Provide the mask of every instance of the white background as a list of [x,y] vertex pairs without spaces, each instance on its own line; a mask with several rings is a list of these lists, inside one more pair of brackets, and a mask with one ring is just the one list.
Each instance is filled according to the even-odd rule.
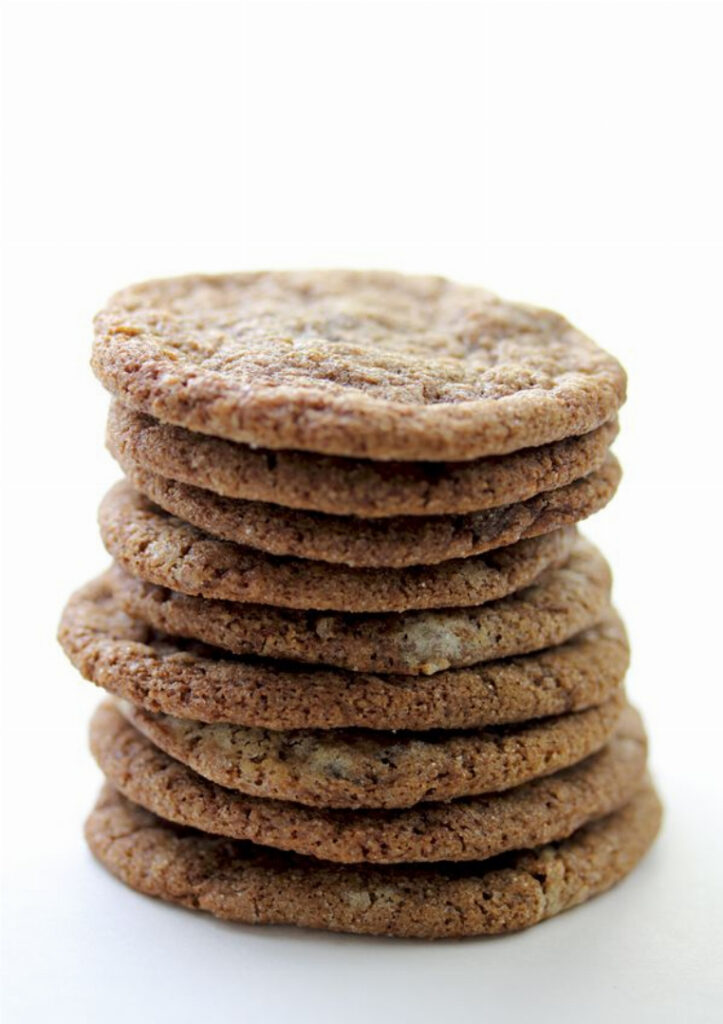
[[[288,1021],[712,1021],[720,1002],[722,836],[721,831],[721,470],[723,209],[721,204],[722,8],[717,3],[555,3],[109,4],[24,3],[5,6],[5,128],[3,466],[4,935],[3,984],[7,1021],[196,1022],[202,1020]],[[89,858],[80,829],[100,779],[85,748],[86,721],[99,695],[69,667],[53,638],[66,595],[106,564],[95,526],[95,505],[118,474],[102,446],[107,397],[88,369],[92,315],[111,291],[137,279],[180,272],[300,265],[376,266],[439,272],[560,309],[625,362],[631,388],[617,450],[627,472],[619,496],[588,528],[614,564],[617,596],[635,644],[629,691],[645,713],[652,739],[652,760],[668,810],[657,848],[632,878],[600,900],[522,935],[499,940],[427,945],[225,925],[142,898],[124,889]]]

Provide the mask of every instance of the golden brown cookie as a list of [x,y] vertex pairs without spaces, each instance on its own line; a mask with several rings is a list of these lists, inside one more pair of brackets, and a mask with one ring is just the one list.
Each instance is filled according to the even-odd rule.
[[576,540],[573,526],[468,559],[458,559],[431,566],[415,566],[404,569],[362,569],[292,558],[281,558],[212,537],[179,518],[168,515],[124,481],[112,487],[101,504],[99,514],[100,532],[107,550],[126,571],[140,579],[192,595],[244,603],[258,603],[288,608],[368,612],[399,612],[413,609],[476,606],[505,596],[532,583],[545,569],[564,565]]
[[625,375],[618,362],[555,313],[503,301],[484,290],[430,277],[411,277],[385,272],[335,270],[192,276],[140,284],[116,294],[97,317],[92,366],[105,386],[131,408],[195,431],[254,445],[378,459],[463,460],[502,454],[588,432],[612,418],[625,398]]
[[529,927],[607,890],[631,871],[647,851],[659,830],[663,808],[649,782],[620,810],[581,828],[566,840],[465,865],[443,862],[430,866],[338,865],[205,834],[172,825],[137,806],[106,785],[86,824],[86,838],[95,856],[125,884],[145,894],[246,924],[290,924],[341,932],[431,939],[502,933]]
[[315,807],[404,808],[422,802],[446,800],[507,789],[570,766],[600,749],[614,733],[625,702],[620,692],[596,708],[533,722],[465,732],[400,733],[341,730],[279,732],[218,723],[206,724],[148,712],[124,702],[120,706],[130,722],[162,750],[212,782],[252,795],[296,802]]
[[496,457],[453,463],[415,462],[400,463],[350,459],[296,451],[274,451],[259,449],[188,431],[137,412],[113,400],[109,413],[106,439],[109,450],[140,489],[145,490],[138,480],[162,478],[213,492],[217,495],[312,511],[365,518],[458,515],[525,501],[542,492],[562,487],[600,468],[618,431],[617,420],[611,420],[590,433]]
[[129,470],[129,478],[136,488],[162,509],[217,537],[281,556],[291,556],[352,566],[401,568],[410,565],[435,564],[457,558],[467,558],[574,524],[603,508],[615,493],[621,478],[620,464],[611,453],[599,469],[571,483],[516,504],[461,516],[407,517],[371,520],[286,509],[277,505],[226,498],[142,471]]
[[603,816],[626,804],[640,786],[646,763],[646,738],[639,715],[629,707],[623,714],[614,735],[604,748],[574,766],[499,794],[467,798],[445,803],[421,805],[400,811],[314,809],[297,804],[248,796],[209,781],[159,749],[130,724],[111,702],[104,702],[93,715],[90,731],[91,750],[109,782],[129,799],[169,821],[208,832],[342,863],[365,862],[387,863],[450,860],[480,860],[511,850],[529,848],[564,838],[589,821]]
[[81,588],[65,605],[58,636],[67,655],[87,680],[147,710],[207,722],[223,722],[274,729],[359,727],[377,729],[477,728],[577,711],[602,703],[620,687],[628,666],[629,648],[621,620],[611,611],[602,622],[561,645],[532,654],[424,676],[382,676],[235,657],[215,648],[159,633],[121,610],[105,575]]
[[547,571],[531,586],[508,597],[475,608],[367,615],[332,612],[309,612],[193,597],[135,579],[116,564],[107,577],[123,610],[164,632],[193,638],[242,655],[250,654],[335,666],[363,672],[423,674],[529,652],[561,643],[601,621],[608,612],[611,580],[608,564],[593,546],[579,538],[568,563],[561,568]]

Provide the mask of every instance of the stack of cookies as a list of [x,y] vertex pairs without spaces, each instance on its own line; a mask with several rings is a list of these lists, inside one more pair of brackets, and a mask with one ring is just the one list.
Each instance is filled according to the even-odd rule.
[[351,932],[432,938],[495,933],[527,927],[603,891],[629,872],[651,844],[659,826],[660,806],[646,774],[646,740],[639,717],[623,695],[628,649],[624,628],[610,603],[611,574],[602,554],[578,534],[576,524],[609,502],[620,480],[620,467],[610,451],[626,381],[620,365],[557,315],[442,280],[383,273],[335,271],[198,276],[148,283],[120,292],[97,318],[93,368],[113,396],[106,442],[126,476],[102,501],[99,527],[114,565],[72,597],[61,620],[60,641],[81,674],[111,694],[92,719],[90,745],[107,782],[85,828],[92,851],[115,875],[137,890],[239,922],[295,924]]

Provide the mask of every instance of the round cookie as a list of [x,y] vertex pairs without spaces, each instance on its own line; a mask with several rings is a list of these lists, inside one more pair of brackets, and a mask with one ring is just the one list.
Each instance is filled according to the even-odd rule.
[[409,565],[434,564],[456,558],[467,558],[579,522],[604,507],[614,495],[621,477],[620,464],[610,453],[600,468],[569,484],[511,505],[461,516],[409,517],[369,520],[288,509],[276,505],[221,497],[211,492],[131,468],[128,475],[135,488],[167,512],[215,536],[281,556],[291,556],[351,566],[402,568]]
[[301,611],[193,597],[135,579],[115,564],[107,577],[123,610],[164,632],[190,637],[241,655],[251,654],[335,666],[362,672],[424,674],[528,652],[561,643],[602,620],[609,606],[610,570],[601,554],[589,543],[579,538],[569,560],[564,567],[546,571],[534,584],[510,596],[476,608],[369,615]]
[[145,894],[246,924],[290,924],[342,932],[432,939],[503,933],[529,927],[607,890],[631,871],[650,847],[660,827],[662,807],[649,782],[620,810],[581,828],[565,841],[472,864],[402,865],[398,866],[340,865],[267,849],[174,826],[127,800],[107,784],[86,823],[86,839],[95,856],[125,884]]
[[624,628],[618,616],[610,611],[602,622],[558,646],[529,655],[439,672],[431,676],[381,676],[268,661],[244,660],[192,641],[163,635],[121,611],[106,574],[77,591],[65,606],[58,637],[68,657],[84,676],[107,691],[147,710],[207,722],[224,722],[279,730],[351,727],[389,729],[477,728],[577,711],[602,703],[620,687],[628,666],[629,650]]
[[123,480],[109,491],[99,509],[100,534],[108,551],[127,572],[143,580],[187,594],[244,603],[257,603],[304,610],[333,610],[353,612],[391,612],[444,607],[477,606],[505,596],[532,583],[545,569],[562,566],[569,556],[577,534],[572,526],[473,558],[448,561],[434,566],[415,566],[404,569],[362,569],[298,559],[280,558],[213,537],[181,520],[160,510]]
[[447,803],[424,805],[401,811],[382,811],[311,809],[297,804],[256,798],[218,786],[162,752],[136,730],[109,701],[96,710],[90,725],[91,751],[110,783],[129,799],[169,821],[204,831],[341,863],[367,862],[386,863],[484,859],[514,849],[525,849],[565,838],[588,821],[604,816],[627,803],[641,784],[646,762],[646,738],[638,713],[627,707],[612,738],[603,749],[574,766],[500,794],[461,799]]
[[510,452],[591,431],[612,417],[625,399],[625,375],[619,363],[554,312],[503,301],[480,288],[453,284],[441,278],[406,276],[385,272],[335,270],[192,276],[138,284],[115,295],[96,318],[92,367],[105,386],[131,408],[188,429],[253,445],[377,459],[464,460]]
[[590,433],[496,457],[453,463],[408,462],[404,463],[355,460],[304,452],[263,450],[188,431],[137,412],[114,400],[110,407],[106,436],[107,446],[128,476],[169,479],[224,496],[343,516],[375,517],[457,515],[521,502],[541,492],[562,487],[600,468],[618,431],[618,420],[611,420]]
[[163,751],[211,781],[243,793],[318,807],[405,808],[421,802],[440,801],[510,789],[527,781],[568,767],[600,749],[615,731],[625,700],[620,692],[598,707],[541,721],[466,732],[403,733],[335,730],[279,732],[218,723],[206,724],[148,712],[126,703],[120,705],[129,721]]

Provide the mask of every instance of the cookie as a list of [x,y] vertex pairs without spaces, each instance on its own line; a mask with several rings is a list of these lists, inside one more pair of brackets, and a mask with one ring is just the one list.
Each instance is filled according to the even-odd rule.
[[502,301],[484,290],[430,277],[408,277],[393,273],[337,270],[193,276],[143,283],[116,294],[97,317],[92,366],[105,386],[131,408],[188,429],[252,445],[388,460],[466,460],[505,453],[589,432],[614,416],[625,397],[625,375],[619,363],[554,312]]
[[409,565],[434,564],[456,558],[467,558],[576,523],[604,507],[615,493],[622,475],[618,461],[610,453],[600,468],[571,483],[515,504],[461,516],[405,517],[372,520],[287,509],[277,505],[227,498],[140,470],[128,470],[132,485],[163,510],[217,537],[281,556],[291,556],[357,567],[377,567],[402,568]]
[[133,578],[117,565],[111,569],[108,579],[123,610],[164,632],[190,637],[238,654],[249,654],[330,665],[362,672],[424,674],[528,652],[561,643],[602,620],[608,610],[611,581],[609,567],[597,549],[579,538],[566,566],[546,571],[533,585],[510,596],[475,608],[371,615],[301,611],[193,597]]
[[397,612],[419,609],[480,605],[507,595],[532,583],[545,569],[561,566],[568,558],[577,534],[572,526],[472,558],[448,561],[432,566],[415,566],[404,569],[362,569],[298,559],[281,558],[213,537],[156,507],[124,481],[114,486],[105,497],[99,511],[100,534],[108,551],[127,572],[141,579],[191,595],[244,603],[258,603],[288,608],[366,612]]
[[146,474],[205,489],[218,495],[343,516],[375,517],[457,515],[521,502],[541,492],[562,487],[600,468],[618,431],[617,420],[611,420],[590,433],[496,457],[453,463],[409,462],[405,463],[347,459],[304,452],[263,450],[188,431],[111,402],[106,435],[107,446],[128,476]]
[[107,576],[102,576],[72,595],[60,620],[59,639],[67,655],[86,679],[147,710],[207,722],[224,722],[279,730],[351,727],[390,729],[476,728],[582,710],[602,703],[620,687],[628,666],[629,648],[621,619],[611,611],[602,622],[561,645],[534,654],[439,672],[431,676],[382,676],[264,661],[244,660],[214,648],[162,634],[125,614],[114,597]]
[[90,729],[91,749],[102,771],[113,786],[129,799],[169,821],[208,832],[342,863],[365,862],[385,863],[454,860],[480,860],[514,849],[525,849],[564,838],[589,821],[603,816],[626,804],[641,784],[646,762],[646,739],[638,713],[629,708],[623,713],[614,736],[603,749],[574,766],[499,794],[462,799],[447,803],[424,805],[401,811],[381,811],[312,809],[293,803],[260,799],[218,786],[162,752],[131,725],[109,701],[96,710]]
[[400,733],[339,730],[279,732],[218,723],[206,724],[148,712],[124,702],[120,706],[130,722],[159,748],[212,782],[255,796],[296,802],[315,807],[405,808],[421,802],[438,801],[508,789],[576,763],[600,749],[614,733],[625,701],[619,692],[597,708],[529,723],[462,732]]
[[607,890],[631,871],[650,847],[660,827],[662,807],[649,782],[621,809],[578,830],[566,840],[472,864],[361,866],[339,865],[217,837],[173,825],[134,804],[106,785],[86,824],[85,835],[93,854],[115,875],[132,889],[190,908],[207,911],[220,918],[250,924],[290,924],[341,932],[431,939],[502,933],[529,927]]

